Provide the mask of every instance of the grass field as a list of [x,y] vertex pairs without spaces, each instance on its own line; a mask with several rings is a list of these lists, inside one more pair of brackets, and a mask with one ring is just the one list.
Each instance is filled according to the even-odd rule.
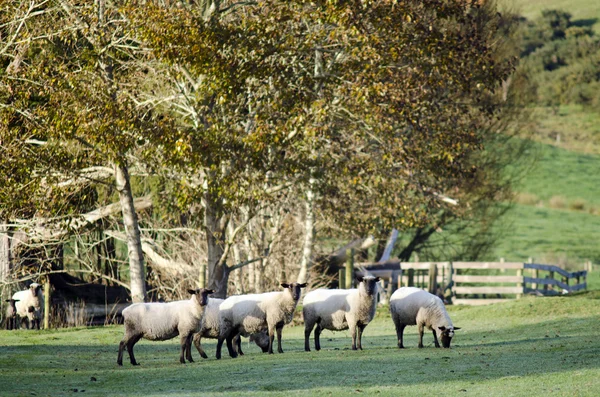
[[[69,396],[83,392],[87,395],[178,396],[198,395],[217,396],[253,395],[260,396],[318,395],[333,396],[360,395],[394,396],[423,395],[532,396],[600,396],[600,344],[597,330],[600,313],[600,290],[567,297],[541,298],[532,297],[486,307],[448,307],[455,325],[463,328],[455,336],[452,349],[434,349],[431,334],[426,334],[425,349],[417,349],[416,327],[407,327],[404,350],[397,350],[394,329],[386,309],[381,310],[373,323],[366,328],[363,339],[364,351],[351,351],[347,332],[323,332],[321,352],[303,353],[303,327],[284,327],[284,354],[267,355],[260,353],[257,347],[244,345],[247,355],[234,360],[227,357],[219,361],[211,358],[183,366],[178,363],[178,345],[176,340],[161,342],[142,341],[136,347],[138,367],[116,365],[117,346],[122,334],[122,326],[44,331],[0,331],[0,394],[4,396]],[[206,341],[207,351],[214,352],[214,342]]]
[[522,15],[529,19],[534,19],[539,16],[543,10],[551,10],[553,9],[567,11],[572,14],[573,20],[581,20],[592,26],[597,34],[600,33],[600,2],[593,0],[498,0],[499,4],[511,10],[517,11]]

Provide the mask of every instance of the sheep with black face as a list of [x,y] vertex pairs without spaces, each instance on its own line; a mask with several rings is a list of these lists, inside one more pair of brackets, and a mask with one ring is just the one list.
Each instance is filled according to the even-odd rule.
[[181,340],[180,362],[185,365],[185,359],[192,363],[191,348],[193,334],[200,330],[201,321],[212,290],[202,288],[188,291],[192,296],[189,300],[183,300],[166,303],[135,303],[123,310],[122,314],[124,319],[125,331],[124,339],[120,342],[117,363],[122,366],[123,352],[126,346],[132,365],[139,365],[135,359],[133,351],[134,345],[142,338],[150,340],[166,340],[171,339],[179,335]]
[[309,337],[316,324],[314,337],[316,350],[320,350],[320,335],[323,329],[336,331],[349,329],[352,339],[352,350],[362,349],[362,334],[365,328],[374,317],[376,310],[379,277],[367,276],[357,277],[358,289],[319,289],[309,292],[303,300],[303,313],[305,325],[305,351],[310,351]]
[[267,329],[269,336],[268,354],[273,354],[273,344],[275,332],[277,333],[278,347],[278,352],[283,353],[281,342],[282,328],[287,324],[291,322],[297,305],[301,295],[301,290],[306,284],[293,283],[289,284],[285,283],[281,285],[285,290],[258,294],[252,294],[227,297],[220,307],[220,335],[218,340],[216,358],[220,360],[223,341],[227,341],[227,348],[231,357],[236,358],[238,354],[234,351],[232,341],[237,334],[245,335],[258,334]]
[[27,290],[17,291],[11,298],[16,301],[15,307],[17,311],[17,314],[20,318],[21,323],[26,323],[26,328],[35,329],[40,329],[40,323],[44,313],[44,296],[42,292],[42,285],[37,283],[32,283]]
[[440,339],[444,348],[450,348],[450,344],[454,335],[454,331],[460,329],[459,327],[454,327],[442,301],[439,297],[421,289],[413,287],[402,287],[395,291],[390,300],[390,308],[392,319],[395,325],[398,341],[398,348],[404,348],[403,341],[403,336],[404,328],[408,325],[418,325],[419,339],[418,347],[423,349],[423,341],[424,329],[427,328],[433,332],[435,347],[441,347],[437,339]]
[[18,328],[18,319],[19,317],[17,313],[16,303],[20,300],[10,299],[6,299],[5,301],[10,304],[6,308],[6,315],[5,326],[6,330],[13,330]]

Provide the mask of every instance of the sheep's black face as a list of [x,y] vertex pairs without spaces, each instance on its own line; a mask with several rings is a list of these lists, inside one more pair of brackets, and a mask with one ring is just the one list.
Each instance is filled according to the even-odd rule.
[[281,286],[290,290],[290,292],[294,301],[298,301],[300,299],[301,293],[301,288],[302,288],[306,287],[307,283],[298,284],[300,283],[294,283],[290,284],[284,283]]
[[365,277],[358,276],[356,281],[358,281],[365,284],[364,285],[366,291],[369,296],[372,296],[377,290],[377,284],[380,280],[380,278],[378,277],[367,276]]
[[450,344],[453,336],[454,336],[454,330],[457,329],[461,329],[457,327],[448,327],[450,328],[442,327],[438,327],[441,332],[440,337],[442,345],[445,348],[450,348]]
[[209,289],[201,288],[199,289],[193,290],[191,289],[187,292],[193,295],[194,295],[197,301],[200,306],[206,306],[208,303],[208,295],[214,293],[214,291]]

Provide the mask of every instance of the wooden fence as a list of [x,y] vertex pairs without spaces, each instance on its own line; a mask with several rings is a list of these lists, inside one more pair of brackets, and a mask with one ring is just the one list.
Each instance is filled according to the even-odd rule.
[[357,263],[352,266],[357,274],[369,273],[384,279],[384,287],[389,295],[399,286],[416,286],[444,296],[451,296],[453,304],[463,304],[478,305],[500,302],[520,297],[524,294],[543,295],[559,295],[586,289],[587,270],[569,272],[557,266],[531,263],[509,262],[402,262],[390,260],[381,263]]

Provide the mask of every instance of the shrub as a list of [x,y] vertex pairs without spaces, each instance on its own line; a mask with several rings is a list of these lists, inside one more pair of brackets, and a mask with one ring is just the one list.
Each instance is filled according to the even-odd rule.
[[569,203],[569,208],[573,210],[580,211],[584,211],[587,206],[587,204],[585,200],[581,199],[575,199]]
[[550,207],[550,208],[561,209],[566,208],[566,201],[565,197],[561,196],[555,196],[551,197],[548,203]]

